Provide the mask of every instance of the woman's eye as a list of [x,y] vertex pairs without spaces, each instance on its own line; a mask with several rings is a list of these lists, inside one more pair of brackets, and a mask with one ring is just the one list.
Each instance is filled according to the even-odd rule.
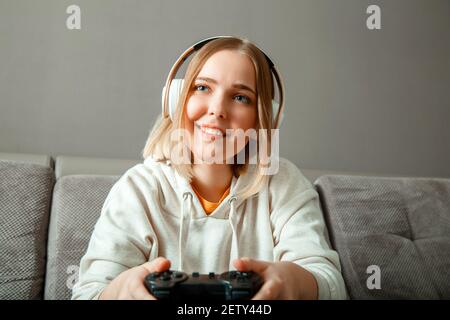
[[238,95],[234,97],[236,98],[235,99],[239,102],[241,102],[245,104],[250,104],[251,101],[250,100],[247,96],[242,95]]
[[196,85],[195,88],[196,91],[205,91],[209,89],[207,86],[203,85]]

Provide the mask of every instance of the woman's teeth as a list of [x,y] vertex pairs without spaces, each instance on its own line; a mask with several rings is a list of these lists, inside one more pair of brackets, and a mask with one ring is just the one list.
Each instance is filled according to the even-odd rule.
[[201,128],[202,132],[212,135],[219,136],[223,136],[223,134],[221,130],[212,128],[204,127]]
[[200,125],[196,124],[196,127],[202,131],[204,133],[215,136],[220,136],[218,137],[226,136],[218,129],[211,128],[205,127],[200,127]]

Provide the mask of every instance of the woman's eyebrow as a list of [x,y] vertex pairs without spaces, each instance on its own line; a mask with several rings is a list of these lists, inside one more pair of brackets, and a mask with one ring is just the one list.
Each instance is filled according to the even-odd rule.
[[[233,85],[234,88],[237,88],[249,91],[253,93],[256,97],[256,94],[254,90],[248,86],[242,83],[238,82]],[[198,77],[194,80],[198,81],[197,80],[201,81],[210,82],[215,84],[219,83],[216,80],[208,77]]]

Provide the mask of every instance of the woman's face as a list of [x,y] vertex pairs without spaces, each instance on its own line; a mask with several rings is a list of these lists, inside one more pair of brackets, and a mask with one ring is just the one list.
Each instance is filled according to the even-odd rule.
[[255,70],[251,60],[248,56],[235,50],[223,50],[215,53],[208,59],[193,82],[186,104],[185,121],[185,128],[189,131],[192,143],[191,148],[194,158],[205,160],[205,156],[209,158],[217,155],[217,146],[221,146],[225,150],[227,140],[233,139],[234,151],[225,155],[225,151],[221,151],[223,159],[233,156],[245,147],[246,142],[237,143],[234,134],[228,134],[238,129],[247,130],[255,127],[257,118],[257,99]]

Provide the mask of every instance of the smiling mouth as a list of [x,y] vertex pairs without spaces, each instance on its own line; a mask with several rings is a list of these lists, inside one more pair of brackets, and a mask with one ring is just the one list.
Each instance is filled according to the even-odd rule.
[[215,128],[208,127],[204,126],[200,126],[200,125],[196,123],[195,126],[203,133],[210,136],[219,137],[225,137],[226,135],[222,130]]

